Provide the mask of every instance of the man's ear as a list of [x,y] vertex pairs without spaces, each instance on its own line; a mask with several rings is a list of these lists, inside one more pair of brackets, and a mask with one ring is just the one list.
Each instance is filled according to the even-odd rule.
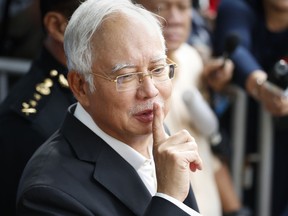
[[53,11],[47,13],[44,18],[44,25],[46,29],[48,35],[49,35],[52,37],[57,41],[63,43],[64,38],[64,34],[66,27],[68,23],[67,18],[62,14],[57,12],[53,12]]
[[88,83],[85,80],[84,76],[74,71],[70,71],[67,76],[69,85],[70,88],[77,100],[83,107],[85,107],[89,105],[89,96],[90,92]]

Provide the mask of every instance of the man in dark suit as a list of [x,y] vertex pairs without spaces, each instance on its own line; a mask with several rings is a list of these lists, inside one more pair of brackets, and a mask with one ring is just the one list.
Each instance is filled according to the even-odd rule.
[[16,192],[19,180],[26,163],[35,151],[60,125],[64,117],[68,106],[75,102],[73,95],[68,87],[68,83],[66,79],[67,71],[63,43],[64,31],[66,27],[68,19],[79,5],[79,0],[41,0],[40,4],[45,35],[40,55],[33,63],[31,68],[27,74],[16,84],[0,107],[0,168],[1,172],[0,215],[15,215]]
[[167,59],[165,43],[157,18],[146,10],[126,0],[87,0],[74,13],[65,31],[64,44],[69,71],[68,78],[69,85],[78,102],[70,107],[63,124],[34,154],[25,168],[19,186],[17,200],[17,215],[99,215],[103,216],[154,215],[178,216],[199,215],[194,195],[190,185],[191,172],[202,168],[202,162],[193,137],[185,129],[169,137],[165,132],[163,122],[169,108],[172,85],[176,64]]

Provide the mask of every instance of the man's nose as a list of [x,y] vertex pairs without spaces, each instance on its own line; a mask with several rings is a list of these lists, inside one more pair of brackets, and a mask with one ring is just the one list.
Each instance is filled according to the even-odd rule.
[[144,73],[146,74],[141,74],[143,75],[139,76],[139,83],[143,83],[145,78],[145,77],[149,77],[152,81],[153,79],[152,73]]
[[141,95],[144,97],[145,94],[145,97],[155,97],[159,92],[157,87],[156,86],[154,81],[153,80],[152,74],[144,74],[141,78],[141,83],[139,89],[141,93],[142,91]]
[[178,23],[183,21],[183,14],[184,14],[177,6],[173,6],[167,11],[166,18],[167,20],[172,23]]

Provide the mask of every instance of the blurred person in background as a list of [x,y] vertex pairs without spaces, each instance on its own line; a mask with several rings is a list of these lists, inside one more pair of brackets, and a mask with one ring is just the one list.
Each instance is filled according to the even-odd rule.
[[0,56],[17,58],[32,59],[38,55],[41,46],[41,42],[43,35],[41,27],[41,22],[39,10],[39,0],[23,0],[19,1],[7,0],[0,0]]
[[[39,0],[0,0],[0,58],[6,58],[0,60],[4,61],[7,59],[16,61],[21,60],[30,61],[38,55],[39,53],[43,37],[43,32],[41,26],[41,22],[39,10]],[[8,91],[17,82],[22,75],[23,74],[14,73],[7,75],[7,83]]]
[[[163,29],[167,47],[167,56],[178,64],[178,72],[173,80],[174,90],[172,94],[172,105],[165,122],[172,133],[181,129],[187,129],[194,137],[198,144],[199,152],[203,160],[204,168],[201,172],[191,174],[191,181],[199,207],[200,213],[206,216],[210,216],[222,215],[222,207],[224,215],[250,215],[247,209],[243,208],[239,199],[233,188],[233,183],[228,168],[212,153],[210,143],[211,137],[207,136],[210,132],[210,125],[218,124],[217,119],[212,110],[209,106],[209,102],[204,98],[207,92],[203,80],[204,67],[201,57],[195,48],[186,43],[191,30],[191,13],[192,5],[190,0],[156,0],[152,1],[140,0],[135,1],[149,10],[159,15],[164,27]],[[210,59],[209,64],[205,69],[205,73],[211,73],[221,69],[221,65],[223,65],[223,59]],[[229,60],[221,72],[229,74],[233,66]],[[219,82],[215,83],[219,89],[223,89],[230,80],[229,77],[227,83]],[[202,108],[199,113],[192,112],[191,109],[195,109]],[[214,127],[218,130],[217,126]]]
[[[12,89],[7,97],[0,105],[0,148],[1,170],[5,174],[5,178],[1,178],[0,210],[3,215],[15,215],[16,193],[19,180],[26,163],[34,152],[59,126],[63,119],[68,106],[74,102],[75,100],[70,90],[66,79],[67,71],[63,45],[64,32],[69,18],[80,3],[79,0],[40,0],[41,18],[45,35],[41,49],[41,54],[34,61],[29,71]],[[36,16],[35,19],[40,19]]]
[[[287,204],[288,196],[288,174],[286,165],[288,152],[287,138],[288,128],[288,100],[287,96],[288,78],[288,42],[288,0],[240,0],[236,1],[222,0],[219,6],[218,11],[214,34],[215,38],[214,45],[215,56],[222,55],[225,48],[225,41],[230,37],[237,37],[239,42],[238,46],[230,56],[235,66],[233,77],[233,82],[244,88],[249,96],[246,141],[247,154],[260,152],[257,145],[259,136],[258,130],[259,128],[258,119],[260,105],[273,116],[273,154],[272,169],[273,173],[272,178],[272,192],[271,196],[272,204],[272,209],[269,215],[278,216],[283,212]],[[256,175],[257,169],[251,164],[254,171],[252,189],[248,190],[244,200],[254,207],[256,198],[254,192],[257,180]]]

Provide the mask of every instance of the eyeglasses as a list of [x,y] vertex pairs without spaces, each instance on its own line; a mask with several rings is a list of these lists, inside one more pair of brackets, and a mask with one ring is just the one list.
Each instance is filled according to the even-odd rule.
[[164,65],[156,68],[148,72],[138,72],[128,73],[121,75],[118,76],[114,79],[110,78],[110,77],[99,74],[94,73],[90,73],[96,76],[116,83],[116,90],[119,92],[134,90],[141,86],[141,85],[143,81],[146,76],[150,77],[153,80],[154,84],[163,83],[174,78],[175,68],[177,68],[177,64],[168,58],[167,60],[171,62]]

